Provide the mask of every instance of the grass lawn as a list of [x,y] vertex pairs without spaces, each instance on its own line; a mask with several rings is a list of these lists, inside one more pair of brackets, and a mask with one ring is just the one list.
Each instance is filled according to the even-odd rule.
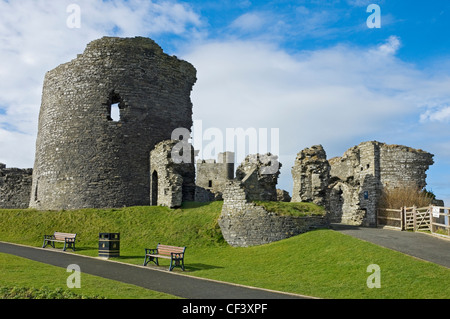
[[307,216],[323,216],[326,212],[324,208],[313,203],[303,202],[282,202],[272,201],[268,202],[260,201],[253,202],[257,205],[262,206],[269,212],[274,212],[281,216],[300,216],[298,217]]
[[[0,254],[0,267],[2,275],[0,277],[0,300],[3,297],[10,299],[18,298],[23,299],[32,292],[35,299],[54,299],[65,298],[76,299],[80,298],[87,299],[105,298],[110,299],[173,299],[177,297],[162,293],[156,292],[135,286],[86,274],[82,274],[81,279],[81,288],[67,289],[67,280],[70,275],[65,269],[6,254]],[[69,296],[63,294],[62,289],[65,293],[70,292]],[[5,297],[5,291],[8,293]]]
[[[266,245],[246,248],[232,248],[223,240],[217,221],[221,208],[221,201],[208,204],[187,203],[180,209],[171,210],[163,207],[135,207],[119,209],[89,209],[76,211],[44,212],[29,210],[0,210],[0,240],[41,247],[43,234],[51,234],[55,231],[78,232],[77,253],[92,256],[98,255],[98,232],[121,232],[121,261],[136,264],[143,264],[144,248],[156,248],[157,243],[187,246],[185,262],[189,275],[324,298],[450,298],[450,269],[435,264],[422,261],[391,250],[374,245],[331,230],[318,230]],[[381,288],[368,288],[366,282],[371,273],[366,272],[370,264],[377,264],[381,270]],[[39,284],[33,275],[33,267],[22,267],[19,263],[9,269],[31,274],[17,284],[29,287]],[[85,294],[104,296],[99,284]],[[64,285],[68,275],[64,269],[60,269]],[[168,267],[169,261],[162,260],[161,267]],[[52,286],[47,283],[50,288],[61,287],[59,282]],[[10,284],[17,281],[11,274]],[[147,298],[160,298],[156,296]]]

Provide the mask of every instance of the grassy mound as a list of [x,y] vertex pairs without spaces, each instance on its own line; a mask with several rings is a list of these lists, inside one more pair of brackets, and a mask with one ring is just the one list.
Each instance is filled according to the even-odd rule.
[[95,256],[98,251],[98,233],[121,233],[121,250],[125,251],[155,247],[159,242],[171,245],[187,245],[191,247],[208,246],[218,246],[226,244],[223,238],[217,221],[222,207],[222,202],[215,202],[207,205],[198,203],[186,203],[179,209],[172,210],[164,207],[133,207],[118,209],[86,209],[70,211],[59,211],[55,212],[28,210],[0,210],[0,240],[36,246],[42,246],[43,234],[51,234],[55,231],[77,233],[77,249],[85,254]]
[[[73,211],[45,212],[30,210],[0,210],[0,240],[35,246],[42,246],[42,236],[57,231],[78,232],[77,254],[98,256],[98,232],[121,232],[120,261],[135,264],[143,264],[144,248],[155,248],[158,242],[171,245],[187,246],[185,261],[187,273],[191,275],[270,289],[326,298],[448,298],[450,294],[450,269],[435,264],[422,261],[388,249],[330,230],[318,230],[266,245],[244,248],[235,248],[228,245],[224,240],[217,222],[222,206],[221,201],[207,204],[187,203],[180,209],[169,209],[161,207],[134,207],[119,209],[89,209]],[[18,263],[9,270],[2,266],[1,286],[3,281],[12,286],[40,288],[34,285],[40,277],[39,272],[42,267],[28,267]],[[367,270],[373,263],[381,268],[381,288],[369,288],[366,283],[370,274]],[[84,293],[89,296],[105,295],[97,292],[99,284]],[[61,284],[53,283],[51,275],[47,281],[53,284],[49,289],[57,289]],[[60,280],[64,286],[67,274],[63,268]],[[161,260],[161,267],[168,267],[169,260]],[[117,290],[115,299],[123,293]],[[290,203],[283,203],[291,211]],[[310,210],[304,214],[312,214]]]
[[313,203],[303,202],[286,202],[270,201],[268,202],[260,201],[253,202],[257,205],[264,207],[266,211],[278,213],[281,216],[297,216],[301,217],[308,216],[322,216],[326,214],[325,208],[317,205]]

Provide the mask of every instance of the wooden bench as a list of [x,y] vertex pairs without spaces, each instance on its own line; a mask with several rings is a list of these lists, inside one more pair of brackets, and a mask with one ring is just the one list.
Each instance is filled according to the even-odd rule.
[[154,262],[158,267],[159,265],[158,259],[160,258],[171,259],[169,271],[170,271],[175,267],[180,267],[183,271],[185,270],[184,263],[184,254],[187,247],[181,247],[164,245],[158,244],[156,249],[145,249],[145,256],[144,267],[150,262]]
[[75,251],[75,242],[77,234],[70,233],[54,232],[54,234],[52,235],[44,235],[44,240],[42,248],[44,248],[48,245],[51,245],[54,249],[55,247],[55,242],[60,242],[64,243],[64,249],[63,247],[64,252],[67,248],[72,248],[73,251]]

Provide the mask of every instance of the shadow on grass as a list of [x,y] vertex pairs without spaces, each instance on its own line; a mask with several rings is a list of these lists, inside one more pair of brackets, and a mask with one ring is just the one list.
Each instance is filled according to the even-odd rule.
[[200,263],[194,263],[190,264],[186,264],[185,266],[186,270],[192,272],[204,270],[219,269],[223,269],[224,267],[219,266],[211,265]]
[[202,202],[186,201],[188,202],[183,202],[180,208],[183,209],[187,209],[200,207],[207,206],[211,204],[211,202]]

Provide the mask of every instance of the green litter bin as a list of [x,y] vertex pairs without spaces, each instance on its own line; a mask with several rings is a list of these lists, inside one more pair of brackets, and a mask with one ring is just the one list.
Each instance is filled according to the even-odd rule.
[[120,255],[120,233],[99,233],[99,257],[108,258],[115,257],[119,257]]

